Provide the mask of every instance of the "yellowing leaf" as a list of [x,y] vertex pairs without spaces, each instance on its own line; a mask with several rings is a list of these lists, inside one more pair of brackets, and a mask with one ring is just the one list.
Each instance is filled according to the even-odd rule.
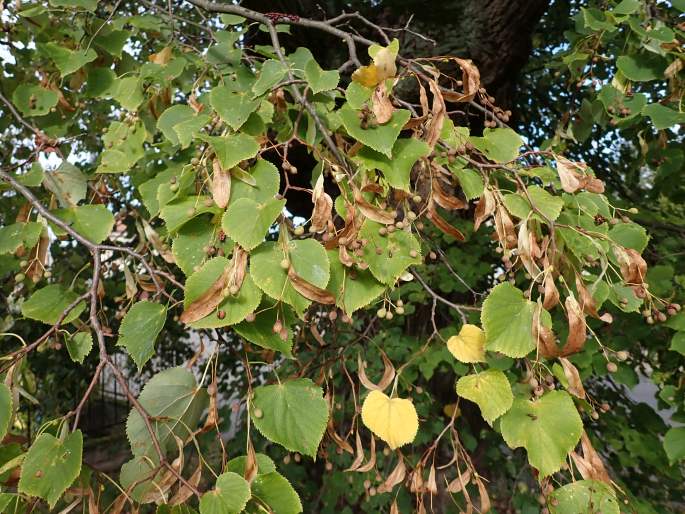
[[365,426],[389,445],[391,449],[395,449],[413,441],[418,430],[418,417],[413,403],[408,399],[390,398],[379,390],[373,390],[366,398],[362,407],[362,420]]
[[451,354],[458,360],[464,363],[485,362],[485,335],[482,329],[476,325],[468,324],[464,324],[461,329],[458,335],[450,337],[447,342],[447,347]]
[[148,58],[148,60],[153,63],[164,66],[169,62],[172,56],[172,47],[165,47],[159,53],[151,54]]
[[378,45],[372,45],[369,49],[369,55],[373,58],[373,63],[367,66],[364,66],[356,70],[352,75],[352,80],[361,84],[366,87],[373,88],[386,79],[394,77],[397,73],[397,68],[395,62],[399,49],[399,41],[395,38],[391,44],[386,47],[382,47]]

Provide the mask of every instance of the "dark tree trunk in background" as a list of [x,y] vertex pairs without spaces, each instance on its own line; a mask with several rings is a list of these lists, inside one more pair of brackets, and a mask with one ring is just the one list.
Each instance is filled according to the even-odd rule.
[[[416,56],[437,55],[450,55],[471,58],[480,69],[483,84],[501,107],[512,108],[518,74],[527,61],[532,48],[531,39],[535,26],[552,0],[434,0],[383,0],[372,5],[370,1],[310,0],[244,0],[243,6],[266,12],[279,12],[318,19],[356,10],[380,26],[394,28],[404,27],[411,18],[410,29],[435,40],[435,45],[407,33],[388,33],[402,38],[403,54]],[[293,28],[290,43],[294,46],[307,46],[324,66],[344,61],[344,46],[330,36],[313,31]],[[379,39],[372,29],[355,24],[358,30],[371,39]],[[360,50],[360,59],[366,56]]]

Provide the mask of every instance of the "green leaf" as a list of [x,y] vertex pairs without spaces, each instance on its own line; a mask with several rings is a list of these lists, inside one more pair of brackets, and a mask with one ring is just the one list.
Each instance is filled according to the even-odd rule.
[[26,223],[20,222],[0,228],[0,255],[10,253],[14,253],[19,247],[23,245],[28,248],[33,247],[38,241],[43,230],[44,226],[38,222],[28,222]]
[[385,291],[386,286],[377,281],[369,271],[353,268],[347,268],[340,262],[337,250],[329,250],[328,254],[331,265],[330,270],[331,275],[327,288],[336,298],[336,305],[349,315],[351,315],[357,310],[368,305]]
[[513,396],[510,384],[506,376],[502,371],[491,369],[476,374],[464,376],[457,381],[456,390],[458,395],[477,404],[480,408],[483,418],[491,425],[499,417],[508,411],[511,407],[513,403]]
[[96,8],[99,0],[49,0],[49,4],[55,7],[62,7],[83,9],[87,11],[94,11]]
[[[363,248],[364,254],[362,259],[369,264],[369,269],[375,278],[382,283],[391,285],[406,271],[409,266],[422,264],[420,244],[412,234],[403,230],[397,230],[384,236],[380,235],[379,230],[383,225],[367,219],[362,226],[359,238],[368,240],[368,244]],[[379,248],[381,253],[376,253]],[[413,258],[412,252],[416,252]]]
[[486,128],[483,133],[483,137],[470,136],[469,141],[489,159],[501,163],[512,161],[519,155],[519,149],[523,144],[523,140],[516,132],[509,128]]
[[326,251],[320,243],[312,239],[301,240],[289,241],[285,247],[281,243],[267,242],[261,245],[251,253],[250,266],[250,273],[256,285],[268,295],[277,300],[281,300],[294,307],[296,312],[301,313],[309,306],[311,302],[299,294],[291,285],[287,275],[287,271],[280,265],[284,259],[288,258],[296,273],[305,280],[321,288],[325,288],[329,279],[329,263]]
[[[152,418],[151,423],[160,445],[163,450],[168,446],[175,447],[174,434],[184,440],[189,434],[188,430],[194,430],[207,403],[207,395],[205,389],[199,388],[191,371],[183,367],[177,367],[164,370],[153,376],[143,388],[138,400],[148,415]],[[134,456],[156,456],[148,430],[140,413],[134,407],[127,418],[126,431]]]
[[618,57],[616,62],[618,70],[627,78],[633,81],[642,82],[654,80],[664,79],[664,73],[666,66],[666,60],[658,56],[651,54],[635,54],[633,55],[625,55]]
[[[77,300],[79,295],[71,290],[66,290],[61,286],[54,283],[34,292],[21,306],[22,315],[28,318],[40,321],[53,326],[59,319],[68,306]],[[82,300],[69,312],[62,322],[62,326],[75,320],[85,308],[85,304]]]
[[9,428],[9,424],[13,413],[13,406],[12,393],[8,386],[4,383],[0,383],[0,441],[4,438]]
[[231,189],[231,203],[243,198],[247,198],[253,200],[258,203],[263,203],[272,198],[278,193],[280,182],[280,175],[276,167],[271,163],[265,160],[259,159],[246,175],[255,183],[252,185],[244,180],[240,179],[244,174],[236,174],[232,176],[237,180],[232,180]]
[[[278,306],[266,298],[255,312],[255,319],[252,321],[243,321],[235,326],[234,329],[240,336],[252,343],[264,348],[282,352],[287,358],[292,358],[292,348],[294,332],[291,328],[296,319],[294,313],[290,307],[283,305]],[[288,336],[286,340],[282,340],[279,334],[273,333],[272,329],[277,319],[288,329]]]
[[132,34],[130,31],[124,30],[109,30],[105,29],[100,31],[99,35],[93,40],[94,44],[103,49],[113,56],[121,59],[122,55],[122,51],[128,40]]
[[392,157],[390,158],[367,147],[363,147],[354,158],[363,168],[371,170],[375,169],[380,170],[387,181],[392,187],[410,192],[410,175],[413,165],[421,158],[427,156],[430,152],[430,148],[424,141],[417,139],[398,139],[392,150]]
[[331,90],[336,88],[340,79],[339,71],[334,70],[324,71],[314,59],[307,62],[304,68],[305,79],[306,79],[313,94],[316,94],[325,91]]
[[373,89],[363,86],[355,81],[351,81],[346,89],[345,95],[347,102],[353,110],[360,110],[364,104],[369,101],[373,93]]
[[183,148],[187,148],[191,143],[193,138],[210,120],[210,116],[203,113],[196,113],[190,106],[183,104],[177,104],[166,109],[161,115],[157,121],[157,127],[173,145],[179,145]]
[[13,102],[20,111],[26,116],[41,116],[49,113],[51,109],[57,105],[59,97],[55,91],[35,85],[21,84],[14,91],[12,97]]
[[408,110],[400,109],[396,109],[391,118],[387,123],[369,127],[365,129],[361,127],[361,121],[356,110],[355,111],[347,102],[337,111],[340,117],[342,124],[349,135],[366,146],[383,154],[388,158],[392,158],[392,150],[399,135],[402,129],[411,116]]
[[516,398],[511,408],[501,419],[500,426],[503,438],[510,448],[524,447],[527,451],[530,464],[536,468],[544,478],[560,469],[568,454],[578,444],[583,428],[583,424],[570,395],[563,391],[550,391],[534,402],[523,398]]
[[273,514],[298,514],[303,511],[301,502],[297,493],[288,480],[279,473],[273,472],[270,473],[258,475],[252,483],[252,496],[262,505],[267,505]]
[[136,76],[127,76],[116,79],[110,91],[112,98],[119,102],[124,109],[134,112],[143,101],[144,97],[141,85],[141,79]]
[[671,465],[675,464],[679,460],[685,459],[685,427],[671,427],[666,433],[664,437],[663,446]]
[[[481,314],[481,322],[486,335],[486,350],[497,351],[514,358],[524,357],[537,347],[537,343],[533,331],[533,322],[535,311],[538,307],[535,303],[526,299],[521,290],[506,282],[495,286],[484,302]],[[543,308],[539,319],[544,326],[551,326],[551,320],[548,312]]]
[[113,70],[109,68],[96,68],[90,67],[88,74],[85,91],[84,92],[85,96],[89,98],[103,98],[110,94],[110,92],[116,80],[116,76]]
[[668,128],[680,124],[685,123],[685,113],[683,113],[665,106],[658,103],[653,103],[645,106],[641,111],[644,116],[649,116],[655,128],[659,130]]
[[18,182],[28,187],[36,187],[40,186],[44,178],[44,172],[42,167],[39,162],[35,161],[27,172],[15,176]]
[[148,456],[137,456],[125,463],[121,467],[119,480],[121,487],[128,491],[129,496],[140,503],[151,503],[161,496],[159,491],[162,487],[163,476],[157,472],[159,461],[158,456],[155,454]]
[[252,99],[250,95],[245,91],[230,83],[228,84],[214,87],[211,91],[209,101],[211,106],[219,115],[223,121],[236,131],[244,124],[252,113],[256,111],[260,104],[260,100]]
[[144,155],[143,145],[146,138],[147,134],[144,124],[140,121],[132,124],[119,122],[116,121],[111,123],[106,134],[102,137],[106,150],[101,154],[100,161],[100,165],[97,170],[98,173],[122,173],[131,169]]
[[72,361],[83,364],[85,357],[91,352],[93,345],[93,339],[90,332],[78,332],[71,336],[66,342],[67,350]]
[[22,464],[18,489],[20,493],[46,500],[52,509],[65,491],[74,481],[80,473],[82,458],[83,439],[82,432],[78,430],[68,435],[62,442],[51,434],[44,433],[38,436],[30,447]]
[[48,43],[39,46],[53,61],[59,70],[62,77],[64,77],[75,72],[87,64],[93,61],[97,58],[97,53],[91,48],[84,50],[71,50],[63,47],[55,43]]
[[609,235],[610,239],[615,243],[624,247],[633,249],[641,253],[647,246],[649,239],[645,229],[640,225],[633,223],[620,223],[610,228]]
[[261,96],[262,95],[269,91],[285,77],[287,70],[280,61],[270,59],[264,62],[259,72],[257,80],[253,86],[252,91],[255,97]]
[[187,277],[194,272],[195,267],[201,265],[207,257],[205,249],[211,245],[215,238],[217,230],[216,226],[208,221],[206,217],[199,217],[192,220],[179,229],[177,237],[173,239],[172,250],[176,263]]
[[166,307],[160,304],[146,301],[139,301],[130,308],[124,317],[119,329],[118,345],[125,348],[140,370],[155,353],[155,342],[166,321]]
[[623,0],[613,8],[611,12],[615,14],[622,15],[628,15],[633,13],[641,7],[642,3],[640,0]]
[[315,458],[319,444],[325,431],[329,416],[327,403],[323,396],[321,388],[308,379],[297,379],[268,386],[259,386],[254,389],[254,396],[251,403],[251,417],[255,426],[266,438],[283,446],[289,450],[298,452]]
[[568,484],[555,490],[550,494],[547,502],[551,514],[570,514],[587,513],[620,514],[620,508],[613,489],[605,483],[593,480],[579,480],[579,481]]
[[225,472],[218,476],[215,487],[212,491],[206,492],[201,498],[199,504],[200,514],[237,514],[243,511],[251,495],[250,488],[250,484],[241,476],[233,472]]
[[55,171],[45,173],[43,184],[45,188],[54,193],[61,207],[72,207],[85,198],[87,189],[87,176],[77,167],[65,160]]
[[[557,196],[554,196],[539,186],[529,186],[527,190],[533,205],[539,211],[548,219],[552,221],[556,220],[560,214],[563,207],[563,199]],[[506,194],[503,198],[504,204],[509,212],[514,216],[525,221],[533,210],[530,202],[525,193],[516,193],[514,194]]]
[[251,250],[261,243],[272,225],[284,208],[286,200],[273,198],[259,204],[250,198],[240,198],[230,204],[222,219],[222,228],[227,235],[247,250]]
[[483,194],[484,188],[484,184],[483,179],[479,173],[474,170],[467,168],[462,168],[458,169],[452,169],[452,171],[457,177],[467,200],[472,200],[478,198]]
[[166,228],[169,233],[174,233],[180,229],[184,224],[196,217],[206,213],[211,213],[215,214],[219,212],[219,208],[213,203],[209,197],[199,196],[191,196],[183,199],[169,203],[160,211],[160,216],[166,223]]
[[[276,468],[275,464],[271,458],[264,454],[257,453],[255,454],[257,466],[257,474],[260,475],[276,472]],[[226,465],[226,471],[236,473],[241,476],[245,476],[245,468],[247,461],[247,456],[239,456],[230,460]]]
[[115,220],[113,214],[109,211],[105,205],[99,204],[87,205],[79,206],[74,209],[74,219],[73,228],[92,242],[98,244],[106,240],[113,228]]
[[255,138],[242,133],[238,133],[224,136],[203,136],[202,139],[211,144],[223,169],[229,170],[242,161],[256,156],[259,150],[259,144]]
[[245,22],[245,18],[241,16],[230,14],[221,14],[220,17],[221,21],[226,25],[239,25]]
[[677,352],[684,356],[685,356],[685,332],[678,332],[672,336],[670,345],[669,349]]

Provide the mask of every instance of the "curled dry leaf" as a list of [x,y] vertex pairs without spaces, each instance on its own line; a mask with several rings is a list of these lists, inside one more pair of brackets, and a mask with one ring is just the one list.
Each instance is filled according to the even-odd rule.
[[469,482],[471,477],[471,470],[467,469],[448,484],[447,491],[453,494],[460,493]]
[[388,225],[394,223],[396,216],[395,212],[386,211],[371,204],[364,199],[359,190],[355,190],[355,196],[356,205],[363,216],[371,220],[379,223]]
[[406,476],[406,466],[402,454],[398,452],[398,462],[393,470],[386,479],[383,484],[383,490],[386,492],[391,492],[393,488],[397,485],[401,484],[404,480]]
[[443,96],[445,100],[453,103],[462,102],[469,102],[475,97],[480,87],[480,74],[478,69],[470,59],[451,58],[460,66],[462,73],[463,93],[459,93],[452,91],[443,91]]
[[44,228],[41,233],[38,243],[31,253],[32,257],[30,264],[26,272],[26,276],[30,278],[35,284],[42,278],[47,260],[50,243],[49,235],[46,229]]
[[[559,292],[555,284],[553,273],[550,271],[545,274],[543,283],[544,289],[544,300],[542,305],[545,309],[549,310],[556,306],[559,302],[560,296]],[[544,269],[548,270],[550,265],[546,257],[543,262]]]
[[211,185],[211,192],[213,201],[221,208],[226,208],[229,202],[231,189],[231,175],[229,171],[222,168],[218,159],[214,159],[212,166],[213,170]]
[[168,64],[172,56],[172,47],[168,46],[160,51],[149,56],[148,59],[151,62],[163,66]]
[[442,186],[440,179],[433,179],[432,184],[432,197],[436,204],[445,209],[450,210],[464,209],[469,206],[462,200],[454,196],[447,193]]
[[574,162],[562,156],[556,156],[557,168],[563,190],[568,193],[574,193],[581,189],[585,189],[588,191],[599,194],[604,192],[604,182],[584,173],[588,166],[583,163]]
[[165,245],[159,235],[149,223],[144,219],[142,219],[144,234],[146,238],[154,248],[167,263],[175,263],[175,259],[168,245]]
[[621,275],[626,283],[634,285],[641,285],[644,281],[647,271],[647,266],[646,262],[638,252],[632,249],[617,246],[613,246],[613,251],[616,256],[620,266]]
[[517,244],[518,254],[527,272],[533,277],[538,277],[541,275],[541,271],[535,260],[536,249],[539,249],[536,243],[534,234],[528,230],[527,220],[523,220],[520,225],[518,235],[518,240]]
[[585,285],[580,275],[576,274],[575,280],[576,288],[578,292],[580,300],[580,304],[583,311],[593,317],[609,323],[613,321],[611,314],[607,312],[602,315],[598,313],[595,300]]
[[258,474],[258,463],[255,450],[253,445],[250,439],[248,439],[248,444],[245,467],[244,470],[244,478],[247,482],[251,484]]
[[299,276],[291,265],[288,271],[288,277],[293,288],[301,295],[310,300],[315,301],[321,304],[325,304],[330,305],[335,304],[335,298],[331,293],[324,289],[318,287]]
[[432,150],[439,139],[446,116],[446,109],[445,102],[438,85],[434,80],[429,80],[429,86],[433,95],[433,99],[431,111],[431,118],[427,128],[425,138],[427,143]]
[[391,119],[394,109],[387,90],[385,81],[383,81],[375,88],[371,98],[372,110],[375,116],[376,120],[379,124],[385,124]]
[[435,465],[431,465],[427,481],[425,483],[425,490],[432,495],[436,495],[438,492],[436,476],[436,472]]
[[477,231],[481,224],[495,212],[496,204],[494,197],[491,191],[486,188],[478,202],[475,210],[474,221],[474,232]]
[[[178,505],[182,504],[191,498],[194,493],[185,483],[181,483],[176,493],[169,501],[169,505]],[[200,462],[191,476],[187,479],[187,483],[197,488],[201,478],[202,465]]]
[[327,250],[333,249],[338,246],[338,242],[342,237],[349,241],[355,238],[360,230],[362,221],[356,214],[356,210],[354,204],[346,202],[345,207],[346,214],[345,217],[345,225],[341,231],[336,234],[336,237],[330,239],[324,245]]
[[365,454],[364,456],[364,451],[359,430],[357,430],[355,440],[356,438],[356,445],[355,458],[349,467],[343,471],[349,472],[355,471],[359,468],[364,460]]
[[586,432],[583,432],[581,438],[582,456],[575,452],[571,452],[571,456],[579,471],[582,477],[587,480],[596,480],[611,485],[611,480],[601,458],[592,445]]
[[366,389],[382,391],[388,387],[391,384],[395,377],[396,372],[393,365],[385,353],[381,351],[381,356],[384,363],[384,372],[382,377],[378,384],[371,382],[366,375],[365,370],[366,363],[362,360],[360,355],[358,355],[358,374],[360,382]]
[[567,356],[581,351],[587,339],[587,327],[584,314],[580,306],[574,296],[570,295],[565,300],[566,315],[567,315],[569,326],[569,331],[567,339],[562,351],[561,356]]
[[440,216],[435,208],[434,202],[431,200],[428,205],[427,218],[431,220],[435,226],[443,232],[459,241],[464,241],[465,237],[461,231],[446,221],[445,219]]
[[240,289],[246,275],[248,254],[243,248],[238,245],[235,245],[232,258],[230,265],[230,273],[227,286],[229,289]]
[[376,446],[375,439],[372,434],[370,441],[370,454],[369,459],[365,464],[361,466],[356,469],[357,472],[364,473],[374,469],[376,462]]
[[479,477],[476,477],[476,480],[478,488],[480,500],[480,507],[479,512],[482,514],[489,512],[491,508],[491,502],[484,483]]
[[207,316],[215,310],[221,303],[228,293],[228,283],[231,276],[232,266],[227,266],[220,276],[208,290],[197,299],[190,304],[188,306],[179,317],[180,321],[186,324],[190,324]]
[[351,454],[354,454],[354,450],[348,441],[344,439],[337,433],[332,416],[330,416],[327,426],[327,433],[336,445],[343,450]]
[[564,357],[560,357],[559,360],[562,366],[566,378],[568,382],[568,391],[575,396],[581,399],[585,399],[586,395],[578,370],[569,360]]
[[314,206],[311,221],[311,227],[312,231],[319,233],[325,230],[328,226],[328,222],[332,220],[333,199],[328,194],[324,192],[324,176],[322,172],[317,181],[313,190],[312,199]]
[[339,258],[341,263],[346,267],[350,267],[354,265],[355,261],[348,251],[346,246],[341,245],[339,248]]
[[494,216],[496,233],[500,242],[505,248],[512,249],[517,247],[517,237],[514,224],[506,209],[503,205],[499,205]]
[[538,300],[536,308],[534,311],[532,321],[532,333],[537,342],[538,351],[544,358],[553,358],[558,356],[560,352],[556,342],[556,338],[552,330],[541,323],[540,318],[543,308],[542,303]]

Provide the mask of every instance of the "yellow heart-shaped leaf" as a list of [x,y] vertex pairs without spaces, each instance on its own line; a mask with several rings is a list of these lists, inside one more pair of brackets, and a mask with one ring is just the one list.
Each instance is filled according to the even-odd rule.
[[369,64],[371,65],[361,67],[353,72],[352,76],[352,80],[366,87],[370,88],[374,88],[378,83],[382,81],[379,77],[378,69],[375,64]]
[[464,324],[461,329],[458,335],[450,337],[447,342],[448,351],[458,360],[464,363],[485,362],[485,335],[482,329],[476,325]]
[[390,398],[379,390],[373,390],[366,398],[362,407],[362,420],[364,425],[393,449],[412,442],[418,432],[418,416],[412,401],[408,399]]

